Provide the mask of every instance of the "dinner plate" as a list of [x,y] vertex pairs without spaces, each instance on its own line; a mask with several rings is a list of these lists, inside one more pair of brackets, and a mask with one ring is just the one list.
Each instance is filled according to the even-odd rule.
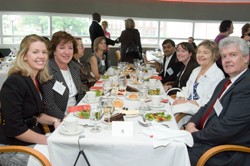
[[86,111],[85,116],[80,116],[81,113],[82,115],[81,111],[77,111],[76,113],[75,111],[73,115],[79,118],[84,119],[89,119],[90,113],[89,112],[87,113]]
[[148,106],[151,108],[161,108],[165,106],[165,103],[160,102],[159,105],[154,106],[156,105],[152,105],[151,101],[150,103],[149,101]]
[[96,103],[100,100],[96,97],[94,101],[90,101],[86,98],[83,98],[82,102],[83,101],[85,103],[91,103],[89,104],[94,103]]
[[84,129],[82,126],[78,126],[77,130],[74,132],[68,132],[62,129],[64,128],[60,127],[59,129],[59,132],[64,135],[76,135],[81,133],[85,130]]

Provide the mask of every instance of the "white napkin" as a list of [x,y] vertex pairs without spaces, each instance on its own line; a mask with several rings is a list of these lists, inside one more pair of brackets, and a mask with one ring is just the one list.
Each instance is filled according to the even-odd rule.
[[182,130],[176,130],[168,128],[154,121],[153,120],[152,125],[150,131],[148,131],[144,130],[143,132],[147,135],[149,135],[153,137],[153,147],[156,148],[162,146],[166,146],[175,141],[178,142],[182,142],[191,147],[193,146],[193,139],[192,135],[188,131]]

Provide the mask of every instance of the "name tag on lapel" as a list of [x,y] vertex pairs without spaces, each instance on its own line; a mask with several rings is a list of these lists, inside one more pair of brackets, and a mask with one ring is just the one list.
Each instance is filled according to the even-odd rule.
[[52,88],[53,90],[57,92],[61,95],[63,95],[64,92],[66,88],[63,84],[64,83],[61,83],[58,81],[57,80]]
[[168,73],[169,77],[170,76],[174,73],[172,69],[173,68],[169,68],[169,70],[168,68],[166,72]]
[[223,108],[223,107],[218,99],[217,99],[214,105],[215,113],[216,111],[217,116],[219,116]]
[[133,122],[129,121],[113,121],[112,124],[112,136],[118,136],[122,137],[133,136]]

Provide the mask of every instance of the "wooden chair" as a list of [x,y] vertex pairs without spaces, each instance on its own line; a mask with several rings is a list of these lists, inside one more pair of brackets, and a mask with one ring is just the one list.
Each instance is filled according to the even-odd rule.
[[0,152],[20,152],[28,154],[33,156],[40,161],[40,163],[44,166],[51,166],[51,164],[49,160],[41,153],[38,151],[30,147],[22,146],[15,146],[9,145],[11,146],[0,146]]
[[115,52],[117,59],[118,64],[119,63],[121,59],[121,57],[120,50],[119,50],[115,51]]
[[197,163],[197,166],[204,166],[207,161],[208,160],[215,155],[222,152],[229,151],[236,151],[241,152],[250,153],[250,147],[243,146],[237,145],[221,145],[214,147],[206,151],[199,159]]

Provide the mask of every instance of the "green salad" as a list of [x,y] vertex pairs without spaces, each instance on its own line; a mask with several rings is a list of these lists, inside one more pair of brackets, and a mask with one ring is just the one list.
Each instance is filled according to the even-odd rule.
[[146,113],[145,115],[145,119],[151,121],[156,120],[154,121],[160,122],[167,121],[171,120],[172,116],[170,114],[166,114],[163,112],[158,112],[154,113]]

